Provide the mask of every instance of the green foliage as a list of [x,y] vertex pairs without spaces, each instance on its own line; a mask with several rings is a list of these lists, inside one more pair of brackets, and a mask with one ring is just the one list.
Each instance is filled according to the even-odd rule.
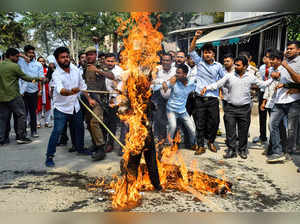
[[288,40],[290,41],[295,40],[299,40],[300,42],[300,16],[298,15],[292,15],[294,16],[289,16],[287,17],[288,33]]
[[9,47],[20,47],[20,45],[24,40],[24,36],[25,30],[21,23],[15,21],[17,14],[15,13],[0,13],[0,46],[2,50],[4,50]]

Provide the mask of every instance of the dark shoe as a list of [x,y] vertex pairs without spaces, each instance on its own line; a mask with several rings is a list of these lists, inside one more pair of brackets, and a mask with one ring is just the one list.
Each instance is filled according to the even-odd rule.
[[33,132],[32,134],[31,132],[31,137],[34,138],[38,138],[40,136],[36,133],[38,132]]
[[77,155],[92,155],[92,152],[89,151],[85,149],[77,151]]
[[237,157],[236,153],[231,150],[228,150],[226,154],[224,155],[223,156],[224,159],[235,158]]
[[71,153],[76,151],[75,147],[73,146],[67,150],[69,151],[67,152],[70,152]]
[[45,165],[48,167],[54,167],[55,165],[54,160],[53,162],[53,157],[47,157],[46,162],[45,160]]
[[213,152],[216,153],[217,152],[217,148],[216,147],[213,143],[209,143],[208,141],[208,149]]
[[198,147],[195,152],[194,155],[200,155],[204,153],[205,153],[206,149],[202,146],[200,147]]
[[20,144],[28,144],[32,142],[32,140],[28,138],[21,138],[17,140],[17,143]]
[[95,145],[92,144],[92,145],[87,148],[87,150],[91,152],[95,152],[97,150]]
[[243,159],[247,159],[247,153],[244,151],[243,151],[239,153],[239,156]]
[[110,145],[107,145],[105,149],[105,153],[109,153],[113,151],[113,146],[109,144]]
[[103,147],[99,146],[101,147],[97,147],[97,151],[93,153],[95,154],[92,155],[92,160],[94,161],[98,161],[103,160],[106,156],[105,152],[104,151]]

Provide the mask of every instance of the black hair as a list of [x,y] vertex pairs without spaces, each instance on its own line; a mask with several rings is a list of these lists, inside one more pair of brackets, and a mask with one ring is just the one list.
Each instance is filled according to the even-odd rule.
[[114,57],[116,59],[117,58],[115,54],[113,53],[108,53],[106,54],[105,55],[105,60],[107,58]]
[[171,59],[172,61],[172,55],[169,53],[164,53],[160,56],[162,57],[165,56],[169,56]]
[[19,52],[17,49],[13,48],[9,48],[9,50],[8,48],[5,54],[6,58],[9,58],[10,56],[14,56],[20,53]]
[[177,69],[182,69],[183,73],[188,74],[189,70],[188,66],[184,64],[179,64],[181,65],[178,65]]
[[71,54],[70,53],[70,52],[68,48],[64,47],[58,47],[54,52],[53,54],[56,59],[57,60],[60,54],[65,53]]
[[264,56],[268,55],[266,54],[269,53],[269,54],[274,50],[271,48],[267,48],[269,49],[266,49]]
[[37,59],[38,62],[40,60],[38,59],[44,58],[42,59],[46,59],[42,56],[39,56]]
[[241,51],[238,56],[244,56],[248,59],[250,59],[251,55],[249,51]]
[[244,66],[248,66],[248,59],[244,56],[239,56],[233,60],[235,61],[233,62],[241,61],[242,61],[242,62]]
[[282,62],[283,58],[283,55],[284,57],[283,52],[279,51],[274,49],[274,51],[273,49],[270,53],[270,59],[275,59],[273,58],[280,59]]
[[223,61],[225,58],[229,58],[234,59],[233,54],[231,53],[226,53],[223,57]]
[[201,49],[202,52],[207,51],[213,51],[215,54],[215,49],[213,45],[209,43],[206,43],[206,45],[205,43]]
[[106,55],[104,52],[98,52],[98,58],[99,58]]
[[24,52],[29,52],[27,51],[33,50],[34,52],[35,49],[36,48],[30,45],[26,45],[24,48]]
[[287,43],[287,46],[294,44],[295,44],[297,48],[300,48],[300,41],[298,41],[294,40],[296,41],[291,41]]
[[83,52],[79,53],[78,58],[79,60],[81,56],[82,55],[86,53]]
[[185,58],[186,57],[186,53],[185,52],[180,50],[181,51],[177,51],[176,53],[176,57],[178,53],[184,53]]

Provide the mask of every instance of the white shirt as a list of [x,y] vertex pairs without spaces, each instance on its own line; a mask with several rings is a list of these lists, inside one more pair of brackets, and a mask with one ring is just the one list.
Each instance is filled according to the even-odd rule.
[[[228,90],[229,92],[228,87],[226,83],[222,88],[223,98],[223,100],[228,101]],[[224,70],[225,76],[230,74],[233,75],[234,75],[235,71],[234,66],[233,64],[231,71],[229,72],[227,71],[225,67],[224,66]]]
[[75,108],[76,114],[80,109],[80,105],[78,99],[79,94],[80,96],[80,92],[76,94],[69,96],[62,96],[60,93],[61,89],[66,88],[64,89],[70,90],[73,88],[79,88],[80,90],[84,90],[88,89],[83,79],[79,70],[76,66],[71,63],[70,66],[70,73],[65,72],[63,69],[58,66],[56,70],[54,71],[52,76],[53,82],[53,84],[55,88],[53,94],[53,100],[54,108],[55,108],[61,112],[68,114],[73,114]]
[[[115,79],[117,82],[118,84],[122,79],[122,77],[121,77],[124,71],[120,66],[116,65],[115,65],[113,69],[111,71],[114,75]],[[117,86],[115,86],[114,82],[116,81],[107,78],[105,79],[106,87],[107,91],[113,91],[115,90]],[[110,98],[115,97],[118,95],[116,94],[109,94],[109,98],[112,99]]]
[[[291,103],[295,101],[300,100],[300,93],[294,94],[287,94],[288,89],[284,88],[281,88],[276,91],[275,101],[274,99],[275,104],[286,104]],[[289,73],[283,66],[279,66],[276,70],[273,71],[281,73],[280,74],[280,83],[281,83],[285,84],[290,82],[294,82],[291,77]],[[298,58],[300,58],[299,55]],[[289,62],[288,64],[290,65]]]
[[237,73],[225,75],[222,79],[214,83],[207,86],[207,90],[212,90],[217,89],[225,85],[229,86],[228,87],[228,95],[227,102],[233,105],[238,106],[246,105],[251,103],[251,93],[250,95],[251,85],[253,85],[254,84],[261,88],[261,87],[265,87],[269,85],[273,82],[272,78],[266,81],[262,81],[253,75],[253,73],[247,72],[244,73],[241,78]]
[[163,98],[168,99],[170,96],[171,90],[170,88],[166,91],[163,90],[162,86],[163,82],[167,82],[169,80],[174,76],[176,75],[176,69],[178,69],[174,66],[171,66],[170,70],[169,71],[165,71],[162,66],[163,65],[159,65],[158,67],[157,65],[157,76],[155,80],[154,80],[152,85],[151,86],[151,87],[153,90],[154,91],[160,90],[160,92]]

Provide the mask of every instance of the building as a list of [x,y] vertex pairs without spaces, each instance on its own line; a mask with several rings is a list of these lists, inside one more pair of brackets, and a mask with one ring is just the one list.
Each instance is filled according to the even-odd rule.
[[257,12],[251,13],[253,12],[226,12],[223,19],[227,21],[223,23],[212,24],[173,31],[169,33],[175,40],[179,49],[187,52],[195,32],[198,29],[204,30],[204,34],[197,42],[197,47],[200,48],[206,43],[211,43],[217,48],[216,57],[217,60],[221,59],[224,53],[230,52],[236,57],[240,51],[249,51],[253,57],[253,61],[258,65],[261,65],[261,60],[265,50],[269,48],[275,48],[279,50],[284,50],[287,40],[287,32],[286,17],[290,15],[298,15],[300,12],[279,12],[273,13]]

